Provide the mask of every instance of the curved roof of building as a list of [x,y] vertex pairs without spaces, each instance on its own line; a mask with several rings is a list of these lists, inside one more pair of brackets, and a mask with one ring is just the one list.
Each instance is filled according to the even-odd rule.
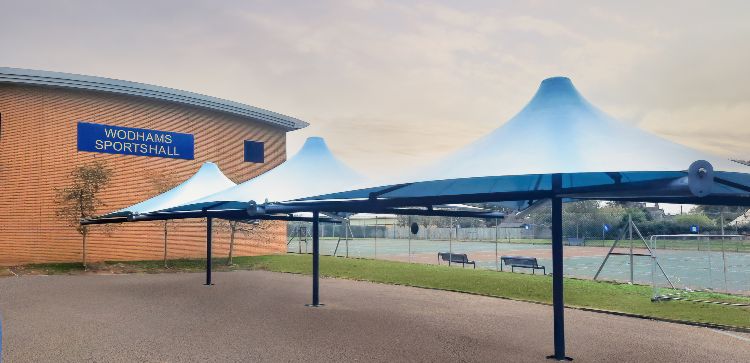
[[98,77],[57,72],[0,67],[0,83],[7,83],[66,88],[106,92],[117,94],[144,97],[159,100],[174,102],[228,113],[252,119],[264,123],[284,128],[290,131],[306,127],[308,123],[298,119],[255,107],[231,101],[180,90],[134,82]]

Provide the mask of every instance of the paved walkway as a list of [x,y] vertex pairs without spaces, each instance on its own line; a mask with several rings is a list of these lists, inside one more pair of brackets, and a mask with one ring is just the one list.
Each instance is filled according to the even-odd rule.
[[[88,361],[106,362],[261,361],[488,361],[545,362],[544,356],[552,352],[552,313],[548,306],[432,290],[324,278],[321,285],[323,308],[309,308],[310,277],[258,271],[215,273],[215,286],[202,286],[203,275],[191,273],[147,275],[101,275],[0,278],[0,310],[4,316],[3,335],[3,362]],[[750,362],[750,335],[572,310],[566,310],[568,353],[578,362],[647,362]]]

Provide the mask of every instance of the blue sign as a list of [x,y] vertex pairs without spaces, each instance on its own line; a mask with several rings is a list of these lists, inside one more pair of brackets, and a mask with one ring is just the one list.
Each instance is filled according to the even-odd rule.
[[264,143],[255,141],[245,140],[244,143],[244,162],[263,163],[264,161]]
[[194,160],[194,136],[190,134],[135,128],[98,124],[79,121],[78,126],[77,146],[79,151],[155,157],[183,159]]
[[611,228],[609,224],[604,224],[603,226],[603,230],[604,232],[608,232],[610,229]]
[[697,225],[691,225],[690,228],[690,232],[693,233],[699,233],[699,226]]

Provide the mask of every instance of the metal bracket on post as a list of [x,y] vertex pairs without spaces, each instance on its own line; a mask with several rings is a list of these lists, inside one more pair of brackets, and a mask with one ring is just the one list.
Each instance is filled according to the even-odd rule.
[[313,271],[312,272],[313,276],[312,283],[312,303],[305,305],[311,307],[320,307],[324,305],[319,303],[319,211],[313,211],[312,234],[313,243],[312,266]]
[[554,354],[546,358],[561,361],[570,361],[573,359],[565,356],[565,350],[564,306],[563,262],[562,208],[562,200],[559,196],[562,186],[562,174],[554,174],[552,177],[552,190],[554,195],[552,199],[552,248],[553,280],[552,284],[553,294],[554,336]]

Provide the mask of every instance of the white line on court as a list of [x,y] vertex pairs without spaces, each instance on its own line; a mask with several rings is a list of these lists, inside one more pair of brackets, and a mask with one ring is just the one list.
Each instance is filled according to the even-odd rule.
[[750,338],[734,334],[726,331],[711,329],[712,331],[725,335],[744,341],[750,343]]

